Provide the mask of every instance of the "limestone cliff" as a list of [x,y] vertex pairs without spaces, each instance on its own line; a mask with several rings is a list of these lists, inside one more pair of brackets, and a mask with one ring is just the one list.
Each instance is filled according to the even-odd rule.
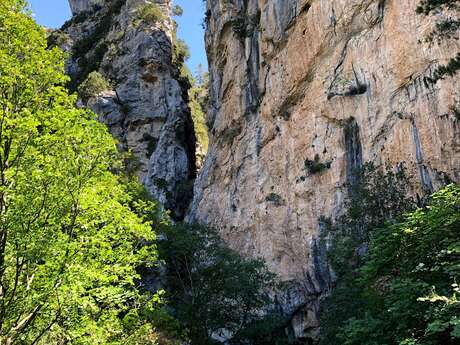
[[91,93],[82,101],[99,115],[101,121],[107,124],[111,132],[119,141],[121,149],[132,153],[131,165],[153,196],[172,210],[177,218],[182,218],[191,198],[191,189],[195,175],[195,137],[187,99],[188,86],[180,82],[179,67],[174,64],[174,24],[171,18],[171,0],[69,0],[73,15],[72,19],[63,26],[60,36],[67,36],[57,42],[71,54],[66,67],[72,79],[70,87],[74,89],[84,88],[84,93]]
[[436,83],[429,82],[436,67],[460,49],[458,41],[448,40],[438,45],[426,42],[425,36],[434,28],[436,17],[416,15],[417,0],[207,0],[206,41],[210,68],[209,152],[196,184],[193,204],[188,219],[217,226],[228,243],[246,255],[264,257],[273,271],[290,284],[279,298],[281,308],[290,319],[292,330],[298,338],[311,339],[317,336],[319,302],[332,286],[333,274],[325,261],[326,248],[320,245],[321,216],[336,218],[343,210],[343,203],[347,195],[346,183],[353,180],[353,171],[367,161],[395,166],[403,163],[418,183],[413,193],[435,190],[447,180],[460,181],[460,121],[455,107],[459,98],[459,77],[449,77]]

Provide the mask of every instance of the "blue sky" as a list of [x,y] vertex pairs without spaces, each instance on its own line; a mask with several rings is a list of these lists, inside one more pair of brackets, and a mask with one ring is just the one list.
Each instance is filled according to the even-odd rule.
[[[179,5],[184,9],[184,13],[182,17],[176,18],[179,24],[179,36],[186,41],[190,48],[192,58],[187,63],[191,70],[195,72],[198,65],[201,64],[207,66],[205,51],[204,47],[203,30],[201,23],[204,15],[204,5],[202,0],[176,0],[175,4]],[[29,0],[31,6],[37,22],[42,25],[53,28],[58,28],[71,17],[69,6],[67,0]]]

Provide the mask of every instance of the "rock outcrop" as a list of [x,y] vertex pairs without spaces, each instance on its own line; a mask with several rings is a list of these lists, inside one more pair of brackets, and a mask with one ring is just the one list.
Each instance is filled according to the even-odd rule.
[[191,199],[193,182],[195,175],[195,137],[188,102],[188,86],[181,82],[179,67],[174,62],[174,24],[171,18],[171,0],[69,0],[73,15],[72,19],[63,26],[60,35],[67,35],[67,40],[61,40],[61,46],[71,54],[66,67],[72,79],[70,87],[76,89],[83,83],[85,87],[84,93],[93,92],[83,102],[98,114],[101,121],[107,124],[112,134],[118,139],[121,149],[132,153],[130,164],[152,195],[172,211],[176,218],[182,218]]
[[195,186],[195,196],[188,219],[207,223],[219,227],[224,238],[232,247],[247,255],[264,257],[270,268],[289,284],[285,292],[279,296],[280,306],[291,321],[291,330],[299,339],[316,339],[318,332],[318,311],[321,299],[328,293],[334,278],[325,258],[326,250],[319,239],[322,228],[321,217],[335,218],[342,212],[347,193],[346,183],[354,181],[353,171],[367,161],[395,166],[402,162],[417,182],[413,192],[419,194],[437,189],[447,180],[460,181],[460,118],[455,110],[459,97],[459,77],[448,77],[435,83],[429,82],[437,66],[447,61],[460,48],[458,41],[448,40],[440,44],[431,44],[424,39],[433,29],[436,18],[416,14],[417,0],[207,0],[206,40],[210,69],[209,152]]
[[79,13],[86,12],[92,10],[93,6],[98,5],[102,5],[104,4],[104,0],[70,0],[69,3],[73,16]]

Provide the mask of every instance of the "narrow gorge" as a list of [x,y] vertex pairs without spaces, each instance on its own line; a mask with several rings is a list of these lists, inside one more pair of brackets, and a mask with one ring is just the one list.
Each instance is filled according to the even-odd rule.
[[171,210],[175,219],[215,227],[229,246],[247,257],[261,257],[284,284],[273,297],[286,320],[285,328],[297,339],[311,345],[318,340],[320,329],[319,316],[321,305],[335,284],[336,276],[328,261],[328,242],[321,240],[325,218],[333,221],[343,215],[350,185],[357,181],[356,171],[369,161],[380,167],[388,166],[395,171],[404,167],[411,180],[410,194],[420,200],[451,182],[460,183],[460,79],[454,74],[438,78],[439,66],[446,65],[460,49],[459,40],[449,36],[439,42],[427,39],[441,19],[455,14],[456,9],[425,15],[417,13],[418,0],[207,0],[204,20],[210,80],[207,119],[210,143],[207,155],[198,173],[195,154],[196,138],[189,106],[188,84],[183,81],[174,45],[175,33],[171,0],[69,0],[73,16],[62,29],[51,34],[50,39],[70,54],[65,68],[71,77],[70,88],[76,90],[81,86],[95,92],[82,96],[79,102],[93,110],[118,141],[121,150],[129,153],[128,161],[152,196]]

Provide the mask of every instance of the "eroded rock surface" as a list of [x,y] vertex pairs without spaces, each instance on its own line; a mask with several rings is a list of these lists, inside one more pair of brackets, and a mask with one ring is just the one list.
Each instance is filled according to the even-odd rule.
[[101,5],[104,4],[104,0],[70,0],[69,2],[71,10],[74,15],[82,12],[89,11],[91,10],[93,6],[97,5]]
[[[265,257],[271,269],[291,286],[279,297],[280,304],[291,321],[291,329],[299,339],[316,339],[318,332],[318,305],[335,279],[325,259],[326,250],[319,240],[322,217],[336,218],[343,210],[343,203],[347,195],[346,182],[354,181],[353,171],[367,161],[395,166],[403,162],[417,183],[414,193],[428,192],[438,188],[447,180],[460,181],[460,120],[452,109],[459,99],[459,77],[449,77],[434,84],[428,81],[437,65],[444,63],[459,50],[458,42],[453,40],[431,45],[423,39],[433,28],[436,19],[416,14],[417,0],[208,0],[206,16],[207,31],[206,38],[211,81],[211,104],[208,120],[210,131],[209,152],[196,184],[194,201],[188,219],[217,226],[228,243],[245,255]],[[322,169],[308,169],[307,163],[321,165]]]
[[[182,218],[191,198],[193,181],[195,174],[195,137],[187,99],[188,86],[180,82],[179,69],[173,62],[173,33],[174,27],[171,17],[171,0],[69,0],[74,16],[61,30],[68,36],[67,42],[62,45],[71,55],[66,67],[72,78],[71,87],[76,89],[88,76],[90,72],[96,71],[111,85],[104,90],[96,89],[96,93],[84,102],[100,116],[100,120],[108,125],[111,132],[119,141],[121,149],[132,152],[133,159],[130,164],[153,196],[174,212],[176,218]],[[145,11],[146,6],[155,6],[154,10]],[[161,16],[157,15],[159,9]]]

